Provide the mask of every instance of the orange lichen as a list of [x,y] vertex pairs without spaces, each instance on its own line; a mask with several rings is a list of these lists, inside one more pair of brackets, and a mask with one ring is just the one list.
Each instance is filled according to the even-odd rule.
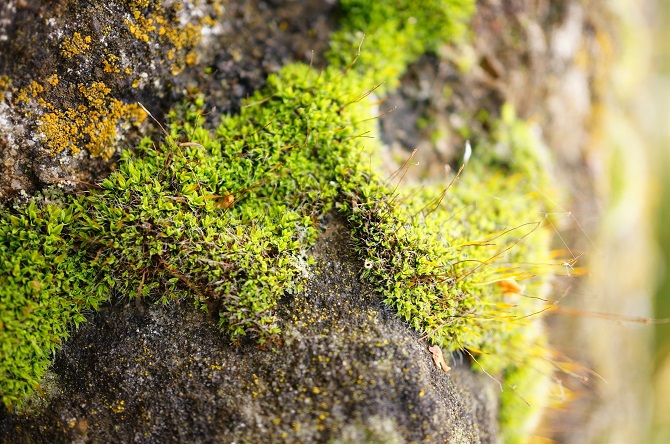
[[103,68],[104,72],[111,73],[120,73],[121,71],[118,65],[119,57],[113,54],[107,54],[103,62]]
[[20,89],[17,94],[16,99],[17,102],[21,102],[27,104],[29,103],[31,99],[36,98],[38,94],[44,91],[44,89],[42,85],[35,81],[32,81],[29,85],[25,87]]
[[185,60],[187,65],[192,66],[194,66],[197,62],[198,58],[198,54],[194,51],[190,51],[190,52],[186,54]]
[[47,83],[48,83],[53,87],[57,86],[59,82],[59,78],[57,74],[55,73],[46,78]]
[[[38,131],[45,147],[54,155],[69,149],[74,154],[85,148],[94,157],[108,158],[113,154],[118,136],[117,129],[141,123],[145,117],[144,111],[136,104],[126,104],[113,96],[118,92],[114,83],[105,84],[110,75],[126,75],[133,88],[139,88],[146,83],[145,78],[135,75],[136,67],[125,62],[121,55],[98,47],[89,29],[81,28],[60,39],[59,56],[66,60],[90,50],[89,58],[105,76],[100,78],[88,77],[72,89],[55,70],[19,88],[13,86],[8,76],[0,77],[0,101],[5,90],[10,92],[13,103],[21,107],[25,116],[36,120]],[[166,5],[160,0],[124,0],[125,13],[120,22],[126,26],[126,37],[151,44],[161,52],[159,56],[168,65],[172,74],[177,75],[187,66],[195,66],[198,61],[198,55],[194,48],[200,42],[202,26],[213,26],[216,20],[208,16],[195,18],[192,23],[183,23],[182,4],[177,2]],[[108,35],[113,31],[108,25],[101,30],[103,35]],[[68,80],[71,84],[74,79],[68,75]],[[62,102],[61,97],[67,97],[67,102]],[[201,3],[196,0],[194,7]],[[219,15],[224,11],[218,8]]]
[[126,18],[125,22],[128,27],[128,29],[133,36],[137,39],[145,42],[149,42],[149,35],[146,33],[155,30],[155,26],[148,27],[138,26],[131,21]]
[[66,40],[61,43],[61,54],[66,58],[70,58],[83,52],[89,49],[91,41],[91,36],[88,35],[84,37],[78,32],[74,32],[70,38]]
[[75,108],[68,108],[64,110],[57,110],[50,106],[46,106],[53,112],[45,113],[39,120],[39,129],[46,144],[54,155],[69,148],[76,154],[83,147],[94,157],[101,157],[106,160],[114,153],[114,143],[117,137],[116,128],[123,120],[136,125],[140,124],[146,116],[143,110],[136,104],[125,104],[119,100],[109,97],[110,90],[103,82],[94,82],[89,86],[79,83],[78,88],[84,102]]
[[[144,42],[155,41],[165,46],[172,46],[168,54],[168,59],[172,60],[175,56],[175,52],[180,52],[193,47],[200,41],[202,25],[215,23],[211,17],[204,17],[195,24],[189,23],[182,25],[176,16],[170,20],[160,13],[163,4],[159,1],[151,5],[148,1],[142,0],[128,2],[132,18],[124,20],[130,33],[137,39]],[[175,13],[181,9],[181,5],[177,3],[172,6]]]
[[[11,88],[12,82],[8,75],[3,75],[1,76],[0,77],[0,95]],[[0,100],[4,98],[0,97]]]
[[111,90],[102,82],[93,82],[90,87],[83,84],[79,84],[78,87],[79,90],[89,102],[90,105],[96,108],[100,107],[104,104],[105,98]]

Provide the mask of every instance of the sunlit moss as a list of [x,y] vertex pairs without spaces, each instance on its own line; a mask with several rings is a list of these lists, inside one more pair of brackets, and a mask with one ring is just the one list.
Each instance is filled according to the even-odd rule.
[[273,310],[282,294],[301,290],[310,266],[306,252],[317,236],[316,220],[334,207],[349,219],[353,236],[364,267],[363,274],[404,319],[448,350],[466,348],[504,361],[487,363],[489,369],[502,368],[506,359],[518,360],[525,350],[509,350],[504,341],[522,331],[527,322],[519,319],[521,301],[507,302],[500,280],[530,277],[518,264],[535,260],[544,243],[531,243],[527,236],[541,234],[539,200],[518,192],[523,186],[521,178],[487,175],[485,167],[471,163],[458,184],[443,194],[443,188],[397,192],[371,169],[366,158],[376,145],[371,110],[360,89],[361,77],[352,72],[344,76],[335,68],[319,73],[303,65],[289,65],[277,76],[270,76],[267,87],[252,97],[239,115],[226,117],[213,135],[200,126],[200,112],[196,105],[182,106],[173,111],[169,137],[161,146],[146,138],[136,150],[124,152],[118,170],[97,187],[78,197],[48,193],[10,211],[4,210],[0,218],[1,342],[8,357],[2,364],[2,400],[7,404],[15,403],[35,388],[48,365],[50,353],[69,333],[69,324],[83,322],[82,311],[96,308],[114,294],[166,302],[188,298],[198,307],[218,313],[221,330],[233,340],[249,334],[264,343],[278,333]]
[[[242,106],[239,116],[226,116],[214,134],[202,129],[200,104],[180,105],[172,111],[168,137],[162,144],[146,138],[135,150],[123,152],[117,171],[83,196],[64,196],[49,190],[24,206],[0,212],[0,343],[7,358],[0,363],[0,395],[6,405],[17,404],[36,389],[54,350],[84,318],[82,312],[96,308],[114,295],[167,303],[182,298],[217,315],[222,332],[235,342],[248,335],[262,343],[273,340],[279,332],[273,311],[282,294],[301,291],[310,265],[308,250],[316,238],[318,219],[333,209],[346,216],[365,277],[401,318],[447,351],[466,350],[477,360],[473,367],[507,375],[522,393],[527,373],[544,361],[544,336],[533,315],[537,308],[531,297],[542,295],[548,265],[548,234],[541,190],[547,183],[544,154],[528,125],[516,118],[512,109],[505,107],[489,138],[478,143],[473,157],[454,184],[410,189],[376,174],[368,158],[377,146],[375,122],[365,93],[382,80],[394,88],[407,64],[443,42],[461,36],[472,2],[429,2],[420,14],[410,13],[408,2],[375,3],[343,2],[344,26],[334,37],[330,68],[321,73],[299,64],[287,66]],[[130,115],[142,119],[139,109],[107,97],[110,91],[102,81],[77,87],[83,103],[73,110],[51,110],[42,117],[40,129],[55,152],[84,145],[93,155],[107,156],[113,141],[115,120]],[[143,2],[129,2],[134,17],[127,26],[135,38],[145,42],[151,32],[167,38],[175,47],[166,52],[168,61],[176,57],[179,48]],[[539,409],[517,409],[507,397],[502,402],[503,431],[524,424],[524,435]],[[368,32],[367,46],[353,70],[343,73],[360,41],[359,28]],[[24,92],[28,102],[40,93],[36,87]],[[109,58],[109,71],[118,72],[114,58]]]
[[376,82],[385,82],[378,91],[382,92],[395,89],[399,85],[400,77],[406,69],[407,65],[415,61],[424,53],[437,50],[440,45],[460,40],[465,36],[467,22],[474,11],[474,2],[470,0],[425,0],[418,3],[407,0],[378,1],[360,0],[346,0],[339,2],[342,18],[340,24],[341,28],[332,36],[331,49],[328,55],[329,61],[336,66],[347,67],[358,53],[359,56],[353,68],[366,77]]
[[77,197],[47,193],[23,207],[2,211],[0,218],[0,323],[0,342],[7,357],[0,365],[0,393],[6,405],[15,403],[36,388],[49,363],[50,353],[69,335],[69,326],[83,321],[82,311],[96,308],[115,293],[125,297],[144,297],[166,303],[179,299],[189,299],[199,307],[218,313],[222,330],[233,340],[250,334],[262,342],[272,339],[277,332],[273,309],[283,293],[301,290],[310,263],[305,250],[316,240],[315,220],[333,206],[343,182],[362,162],[358,159],[366,149],[363,136],[374,131],[363,102],[354,101],[359,93],[354,75],[344,78],[332,68],[320,76],[303,65],[292,65],[268,80],[268,87],[254,96],[239,115],[226,117],[214,135],[200,128],[200,110],[192,105],[175,109],[169,137],[161,146],[146,138],[133,152],[124,152],[117,171],[85,195]]

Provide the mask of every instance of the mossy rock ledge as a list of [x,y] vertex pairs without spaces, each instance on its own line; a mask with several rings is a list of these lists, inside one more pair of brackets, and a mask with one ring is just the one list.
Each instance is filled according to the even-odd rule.
[[[531,435],[546,401],[552,371],[538,305],[560,260],[549,255],[550,228],[547,206],[551,158],[533,125],[517,115],[513,104],[494,100],[481,115],[483,131],[447,132],[453,152],[436,164],[452,167],[444,180],[421,185],[405,179],[409,160],[393,174],[378,169],[381,135],[378,119],[388,113],[383,97],[401,87],[408,64],[437,59],[440,47],[464,40],[474,8],[473,0],[425,0],[417,15],[411,2],[324,1],[108,0],[101,2],[14,0],[0,7],[0,248],[0,442],[29,442],[470,443],[523,442]],[[364,33],[371,50],[360,51]]]
[[448,373],[435,367],[425,342],[380,301],[379,297],[359,278],[362,265],[351,253],[349,233],[341,221],[328,217],[327,226],[313,249],[318,264],[308,281],[306,292],[285,297],[278,306],[281,346],[263,349],[252,343],[234,346],[221,334],[211,316],[184,303],[168,306],[126,304],[105,308],[79,329],[57,354],[46,389],[52,394],[48,404],[29,414],[12,414],[1,419],[0,436],[4,442],[359,442],[389,443],[418,442],[497,443],[498,385],[486,375],[473,373],[465,360],[448,361],[452,368]]

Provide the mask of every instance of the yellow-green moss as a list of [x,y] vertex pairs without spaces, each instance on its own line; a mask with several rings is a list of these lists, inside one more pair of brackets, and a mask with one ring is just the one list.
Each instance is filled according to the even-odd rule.
[[[0,213],[0,337],[6,359],[0,365],[0,396],[6,405],[18,404],[38,386],[52,351],[69,335],[69,326],[83,321],[82,311],[95,309],[115,293],[125,297],[145,297],[165,303],[185,297],[201,308],[218,312],[222,330],[234,341],[247,334],[267,342],[277,333],[272,310],[283,293],[301,290],[308,263],[305,253],[317,235],[315,223],[326,211],[335,208],[348,218],[356,249],[364,266],[362,273],[404,320],[447,350],[467,349],[485,370],[494,373],[509,370],[508,377],[522,394],[527,372],[544,359],[544,337],[532,315],[536,308],[531,298],[542,293],[542,277],[550,266],[542,200],[536,189],[546,185],[542,156],[528,127],[506,107],[490,138],[475,146],[475,154],[455,186],[404,190],[372,171],[367,157],[374,146],[375,125],[364,97],[368,87],[385,80],[392,89],[408,63],[442,43],[461,35],[473,2],[429,2],[415,15],[408,2],[376,3],[344,1],[345,23],[334,39],[330,60],[339,68],[346,67],[357,49],[361,30],[370,35],[355,69],[345,75],[332,67],[320,74],[303,65],[288,65],[244,106],[239,116],[227,116],[214,135],[201,129],[199,109],[187,106],[174,109],[169,139],[160,145],[146,138],[134,152],[124,152],[117,171],[86,195],[74,198],[49,191],[24,206]],[[38,122],[46,143],[54,152],[84,147],[95,156],[110,156],[119,120],[141,121],[144,116],[137,107],[117,101],[103,81],[76,86],[81,102],[76,108],[58,109],[38,96],[48,87],[58,86],[58,75],[21,89],[18,98],[26,105],[35,101],[46,110]],[[147,1],[129,1],[128,33],[141,42],[160,41],[171,47],[165,54],[175,73],[197,60],[191,49],[199,39],[198,26],[180,27],[176,21],[166,21]],[[503,431],[523,423],[538,409],[520,410],[504,397],[501,412]],[[133,75],[108,53],[104,71]],[[66,50],[87,50],[72,36]]]
[[378,91],[394,90],[398,85],[407,65],[415,61],[426,52],[437,50],[440,45],[457,41],[465,36],[467,22],[474,11],[474,0],[423,0],[419,2],[406,0],[377,1],[371,0],[344,0],[340,2],[341,15],[341,28],[333,34],[328,58],[331,63],[343,68],[349,65],[357,54],[360,54],[353,68],[374,82],[385,82]]
[[509,388],[501,393],[501,398],[499,418],[501,426],[501,435],[505,444],[523,444],[527,443],[539,424],[544,409],[549,406],[551,398],[551,390],[554,384],[551,378],[554,370],[547,347],[546,333],[541,323],[535,322],[528,325],[524,332],[509,341],[505,346],[512,347],[518,347],[526,351],[523,359],[510,365],[505,372],[505,381]]
[[[339,71],[329,70],[321,76],[301,64],[284,68],[282,77],[268,78],[268,88],[254,96],[239,116],[227,116],[214,135],[200,128],[200,111],[189,106],[174,110],[171,137],[161,146],[147,139],[133,152],[124,152],[118,170],[88,194],[78,197],[49,193],[11,211],[3,210],[0,217],[0,343],[5,357],[0,364],[0,395],[7,406],[16,403],[36,388],[49,363],[50,351],[69,335],[69,324],[83,321],[82,311],[93,309],[116,293],[126,297],[146,297],[166,303],[186,297],[199,307],[219,312],[221,329],[233,339],[250,334],[265,342],[277,333],[272,309],[284,292],[301,290],[309,262],[304,252],[317,236],[313,221],[332,206],[343,178],[360,164],[359,156],[365,150],[358,132],[367,133],[373,128],[369,122],[355,123],[368,116],[362,103],[352,102],[358,93],[353,76],[341,81]],[[99,91],[84,89],[94,103]]]
[[[349,219],[356,247],[365,266],[362,273],[407,322],[449,350],[468,348],[506,362],[517,362],[533,345],[511,350],[504,342],[522,332],[531,319],[524,319],[523,300],[510,304],[496,283],[504,279],[529,277],[522,264],[535,261],[544,244],[525,238],[526,233],[543,231],[528,223],[541,222],[539,201],[518,193],[523,181],[495,175],[488,181],[485,167],[470,164],[461,184],[452,188],[437,206],[441,189],[411,191],[403,197],[369,168],[368,155],[375,142],[370,106],[361,98],[361,77],[352,72],[344,76],[334,68],[318,73],[303,65],[290,65],[268,80],[268,86],[251,98],[238,116],[227,116],[214,135],[200,128],[200,111],[192,106],[175,109],[169,139],[160,146],[147,138],[134,152],[124,152],[117,171],[83,197],[48,194],[0,215],[0,291],[3,353],[9,358],[0,363],[2,400],[13,405],[36,387],[49,362],[50,351],[69,335],[69,324],[83,321],[82,311],[94,309],[115,293],[125,297],[145,297],[167,303],[175,299],[190,299],[196,306],[219,312],[221,330],[233,340],[250,333],[262,342],[272,339],[277,332],[272,310],[283,293],[301,290],[309,262],[304,254],[316,237],[315,220],[334,206]],[[487,369],[502,368],[502,363],[492,360]]]

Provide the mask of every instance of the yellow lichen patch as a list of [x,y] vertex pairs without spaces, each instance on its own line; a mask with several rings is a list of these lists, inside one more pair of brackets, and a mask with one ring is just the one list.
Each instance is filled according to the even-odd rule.
[[70,58],[74,56],[82,53],[90,48],[91,38],[89,35],[83,37],[79,32],[75,32],[70,38],[66,40],[61,43],[61,54],[66,58]]
[[124,400],[118,400],[114,403],[110,407],[111,410],[116,413],[120,413],[124,411],[125,409],[125,404]]
[[36,98],[38,94],[44,91],[44,89],[42,85],[35,81],[32,81],[29,85],[24,88],[20,89],[17,94],[17,99],[16,97],[17,102],[22,102],[26,104],[29,103],[32,98]]
[[171,73],[173,76],[177,76],[178,75],[182,72],[184,67],[178,64],[172,64],[171,67]]
[[186,56],[185,60],[187,65],[192,66],[193,66],[197,63],[198,57],[197,53],[194,51],[190,51]]
[[118,56],[111,54],[107,54],[103,62],[103,68],[104,72],[111,73],[120,73],[121,71],[118,64],[119,58]]
[[50,106],[52,112],[44,114],[39,120],[39,130],[52,153],[56,154],[70,148],[76,154],[83,147],[94,157],[101,157],[106,160],[112,155],[115,149],[114,144],[117,138],[117,125],[124,121],[137,125],[141,123],[146,116],[143,110],[136,104],[125,104],[121,101],[108,96],[110,90],[103,82],[94,82],[89,86],[82,84],[78,85],[78,89],[82,96],[82,104],[78,105],[76,109],[55,110]]
[[54,87],[58,85],[59,81],[59,78],[57,74],[55,73],[46,78],[47,83]]
[[128,27],[128,29],[133,36],[137,39],[145,42],[149,42],[149,35],[146,33],[155,30],[155,25],[148,28],[138,25],[129,20],[124,21]]
[[[130,33],[137,39],[144,42],[154,41],[162,45],[168,45],[173,47],[169,50],[168,60],[173,60],[176,52],[180,52],[194,47],[200,41],[202,25],[215,23],[211,17],[200,18],[196,24],[190,23],[182,24],[176,16],[170,20],[161,13],[162,3],[158,2],[152,6],[146,1],[133,1],[129,3],[132,19],[126,19],[125,22]],[[190,52],[181,56],[187,58],[186,63],[191,65],[198,61],[194,54]],[[180,8],[180,4],[176,4],[171,7],[177,12]]]
[[[161,2],[151,3],[144,1],[129,1],[128,5],[130,9],[130,18],[125,19],[128,30],[137,40],[144,42],[155,42],[166,50],[164,57],[171,62],[170,71],[173,76],[179,75],[186,66],[194,66],[197,62],[198,58],[197,54],[193,49],[199,42],[201,38],[201,30],[203,25],[212,25],[215,21],[210,17],[199,18],[196,23],[182,24],[176,14],[182,7],[177,3],[171,6],[174,13],[172,18],[166,17],[162,10],[163,6]],[[136,88],[140,86],[140,79],[135,79],[131,87]]]
[[89,102],[90,105],[97,108],[103,105],[105,99],[107,95],[111,90],[102,82],[93,82],[90,87],[83,84],[79,84],[78,87],[79,90]]
[[[9,89],[10,89],[12,82],[8,75],[3,75],[1,76],[0,77],[0,95]],[[1,100],[3,98],[1,97],[0,97]]]

